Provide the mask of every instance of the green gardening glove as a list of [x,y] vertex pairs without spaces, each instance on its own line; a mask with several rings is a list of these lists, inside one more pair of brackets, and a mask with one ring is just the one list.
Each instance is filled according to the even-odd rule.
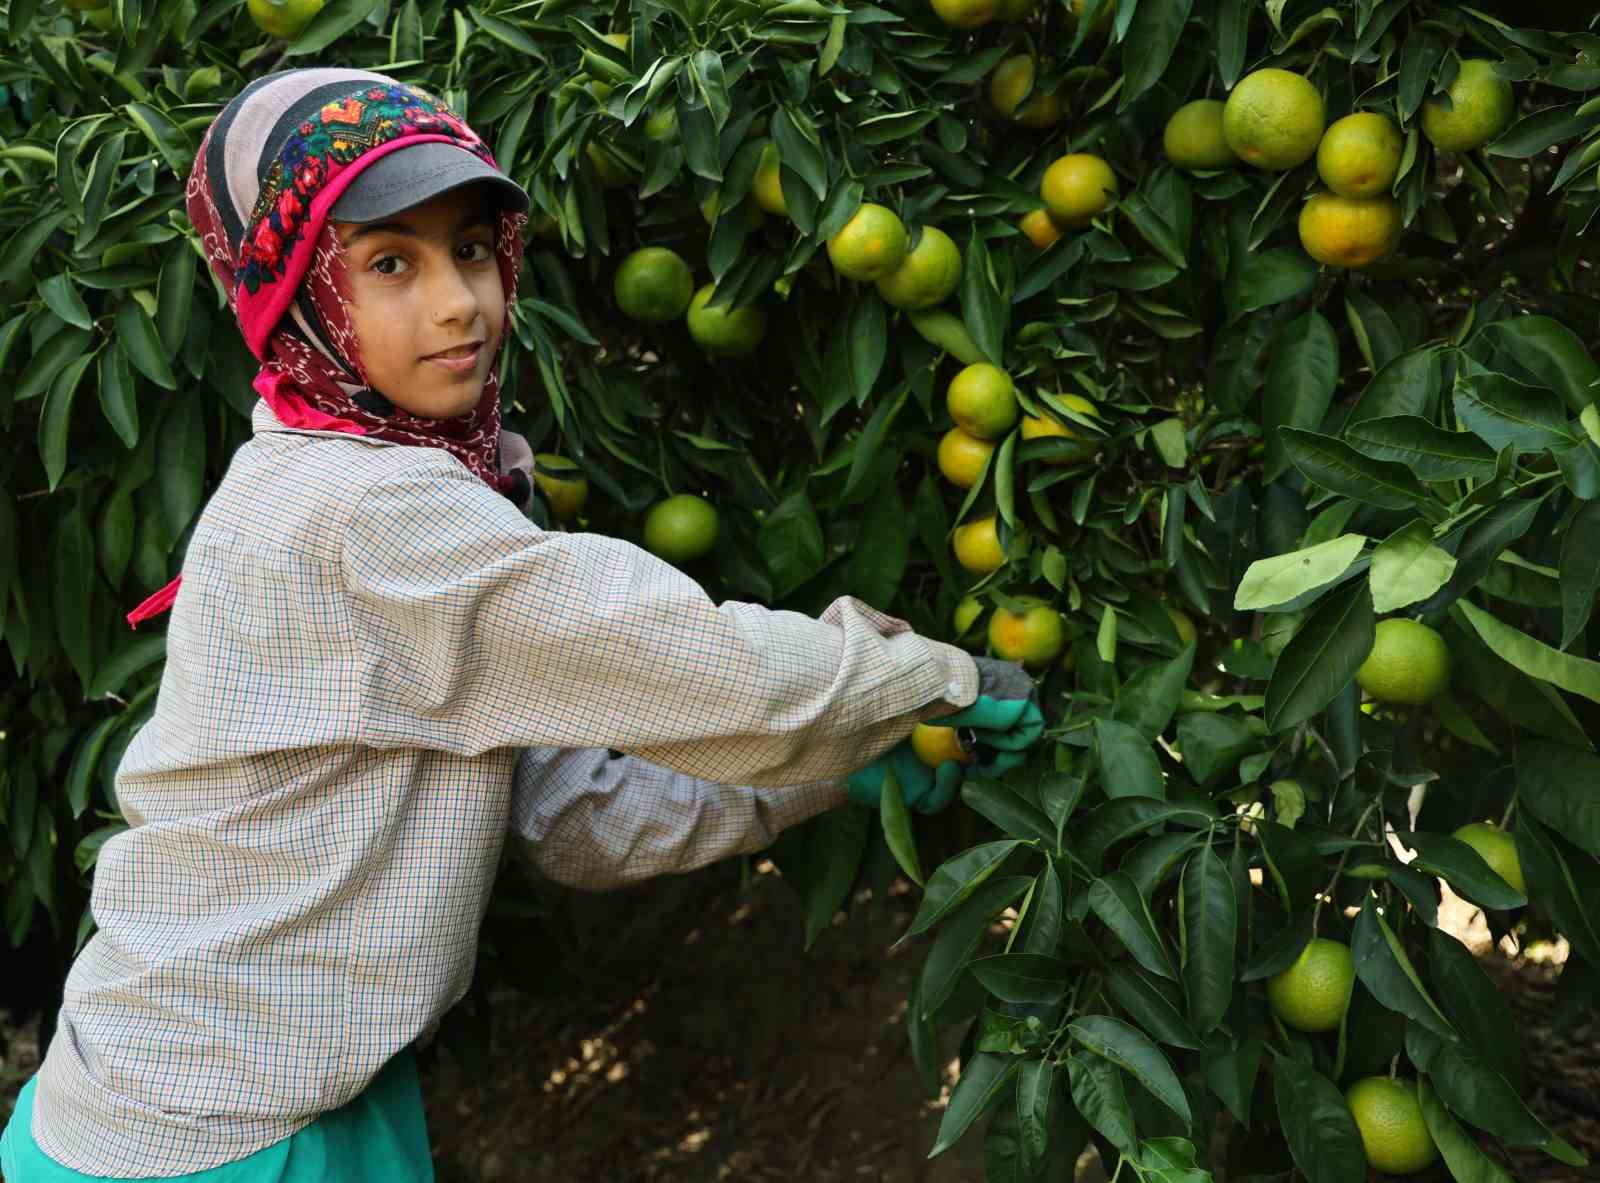
[[1045,721],[1035,698],[1036,689],[1032,678],[1020,664],[978,656],[975,660],[980,678],[978,697],[969,707],[936,720],[939,725],[968,729],[973,733],[980,756],[973,769],[984,776],[997,776],[1024,763],[1027,749],[1040,739]]
[[903,799],[908,807],[924,814],[936,813],[946,807],[955,797],[965,776],[965,767],[954,760],[947,760],[932,769],[917,756],[908,739],[890,749],[871,764],[850,774],[847,783],[847,793],[854,803],[875,810],[879,808],[881,795],[887,774],[893,772]]

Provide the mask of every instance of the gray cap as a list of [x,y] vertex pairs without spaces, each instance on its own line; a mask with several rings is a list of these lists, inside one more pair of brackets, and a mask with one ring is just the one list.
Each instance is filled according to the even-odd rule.
[[488,182],[496,205],[523,213],[530,207],[529,195],[516,183],[470,151],[454,144],[428,141],[392,151],[361,172],[335,203],[330,215],[334,220],[355,223],[373,223],[424,203],[444,193],[473,183]]

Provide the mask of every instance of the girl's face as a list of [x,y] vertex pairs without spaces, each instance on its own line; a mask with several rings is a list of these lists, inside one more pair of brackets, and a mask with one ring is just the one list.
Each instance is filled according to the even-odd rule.
[[504,330],[506,303],[494,249],[495,212],[473,188],[451,192],[374,224],[337,223],[336,230],[346,249],[347,274],[353,303],[349,311],[358,339],[364,376],[371,387],[398,407],[420,417],[448,420],[476,407]]

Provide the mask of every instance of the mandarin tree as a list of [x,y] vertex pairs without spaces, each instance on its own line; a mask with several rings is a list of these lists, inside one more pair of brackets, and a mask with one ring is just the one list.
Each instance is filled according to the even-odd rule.
[[802,900],[811,942],[864,883],[881,896],[898,861],[925,889],[907,938],[922,965],[904,1024],[930,1089],[952,1053],[962,1065],[934,1150],[981,1137],[988,1179],[1065,1179],[1088,1144],[1124,1179],[1289,1178],[1345,1183],[1438,1154],[1456,1180],[1502,1179],[1505,1147],[1534,1147],[1578,1171],[1582,1156],[1528,1107],[1515,1022],[1491,980],[1438,921],[1441,882],[1482,909],[1497,938],[1566,938],[1559,1013],[1577,1016],[1600,997],[1600,759],[1592,750],[1600,691],[1591,614],[1600,578],[1600,422],[1593,268],[1583,236],[1600,205],[1600,43],[1559,6],[1442,6],[1422,0],[1006,0],[331,1],[293,30],[259,4],[10,2],[0,83],[0,429],[0,626],[16,677],[0,691],[0,900],[10,941],[45,932],[65,957],[92,927],[84,890],[99,846],[119,828],[113,772],[158,687],[163,637],[127,632],[120,614],[178,570],[198,506],[248,429],[251,371],[179,211],[198,134],[228,95],[272,67],[330,61],[383,69],[444,94],[534,195],[528,256],[505,366],[508,419],[540,453],[540,523],[629,537],[681,563],[715,595],[811,611],[848,592],[939,637],[1031,653],[1050,729],[1027,763],[996,780],[973,771],[952,811],[914,821],[892,791],[877,816],[841,809],[783,837],[771,853]]

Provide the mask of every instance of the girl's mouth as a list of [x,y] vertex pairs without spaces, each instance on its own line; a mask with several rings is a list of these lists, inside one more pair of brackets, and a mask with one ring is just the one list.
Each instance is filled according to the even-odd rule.
[[483,347],[483,341],[475,341],[426,356],[423,360],[435,363],[454,373],[467,373],[476,369]]

